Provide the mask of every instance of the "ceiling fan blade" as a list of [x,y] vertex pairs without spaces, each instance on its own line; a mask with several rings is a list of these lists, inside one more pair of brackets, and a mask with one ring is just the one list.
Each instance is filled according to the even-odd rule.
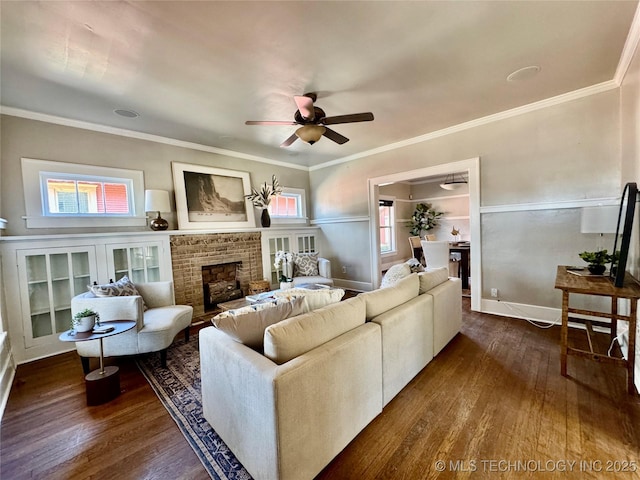
[[338,116],[326,117],[320,122],[324,125],[329,125],[347,123],[361,122],[368,121],[374,121],[374,114],[370,112],[366,112],[362,113],[344,115]]
[[245,125],[286,125],[288,126],[293,125],[297,125],[297,123],[296,122],[286,121],[247,121],[246,120]]
[[323,137],[324,136],[335,142],[339,144],[343,144],[349,141],[349,139],[340,134],[335,131],[328,128],[325,128],[325,132],[323,133]]
[[283,142],[280,145],[280,147],[287,147],[297,140],[297,136],[295,133],[293,134]]
[[308,120],[314,120],[315,116],[314,110],[313,99],[308,96],[294,96],[295,102],[302,117]]

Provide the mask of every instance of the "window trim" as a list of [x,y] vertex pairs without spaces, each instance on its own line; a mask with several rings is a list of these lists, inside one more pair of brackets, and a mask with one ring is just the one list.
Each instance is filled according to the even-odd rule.
[[[379,251],[381,258],[386,257],[397,255],[397,241],[396,234],[397,236],[396,223],[396,212],[395,208],[396,204],[396,197],[392,196],[387,196],[381,195],[378,200],[387,200],[393,202],[390,221],[391,241],[392,241],[391,250],[385,252]],[[378,225],[379,232],[382,227],[381,225]],[[379,217],[379,207],[378,209],[378,219]],[[380,245],[380,250],[382,245],[379,241]]]
[[306,223],[308,219],[307,215],[306,202],[306,192],[304,189],[291,187],[283,187],[282,190],[284,194],[295,195],[299,197],[300,203],[300,215],[295,217],[289,216],[281,216],[271,215],[272,224],[283,224]]
[[[144,175],[142,171],[124,169],[35,159],[22,157],[21,161],[26,214],[25,218],[27,228],[31,228],[116,227],[146,226],[147,219],[144,210]],[[89,176],[93,177],[126,179],[132,182],[131,201],[133,212],[133,216],[98,214],[100,215],[82,214],[45,214],[45,204],[43,198],[43,188],[41,182],[41,172],[47,174],[58,174],[76,178]]]

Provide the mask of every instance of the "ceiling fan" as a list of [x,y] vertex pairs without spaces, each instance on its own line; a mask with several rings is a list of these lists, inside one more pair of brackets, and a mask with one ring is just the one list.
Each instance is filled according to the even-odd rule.
[[246,121],[245,125],[301,125],[296,131],[279,146],[284,147],[288,147],[299,138],[303,141],[312,145],[316,142],[323,136],[339,144],[343,144],[350,140],[348,138],[327,127],[329,125],[370,121],[374,120],[374,115],[370,112],[327,117],[324,111],[320,108],[314,105],[317,98],[316,93],[306,93],[301,96],[293,96],[298,109],[294,115],[294,121]]

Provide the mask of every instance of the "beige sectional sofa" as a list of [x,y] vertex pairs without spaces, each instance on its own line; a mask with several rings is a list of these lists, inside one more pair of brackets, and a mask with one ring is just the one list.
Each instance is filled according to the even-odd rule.
[[200,333],[201,376],[204,417],[256,480],[296,480],[313,479],[397,394],[461,329],[461,284],[458,278],[449,278],[446,268],[406,276],[392,286],[363,294],[301,315],[290,317],[266,328],[262,351],[250,348],[215,327],[203,328]]

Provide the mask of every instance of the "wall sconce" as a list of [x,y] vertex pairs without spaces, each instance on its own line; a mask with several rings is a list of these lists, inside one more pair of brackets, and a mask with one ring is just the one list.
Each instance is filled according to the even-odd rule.
[[150,221],[150,228],[155,231],[162,230],[166,230],[168,227],[168,222],[160,216],[160,212],[169,212],[171,211],[169,199],[169,192],[162,190],[145,190],[145,212],[157,212],[157,217]]
[[296,136],[306,143],[311,145],[317,142],[325,132],[326,128],[322,126],[318,125],[304,125],[295,131]]
[[440,188],[447,190],[455,190],[462,187],[462,186],[467,184],[467,181],[461,173],[458,180],[456,180],[456,173],[452,173],[447,175],[444,182],[440,184]]

